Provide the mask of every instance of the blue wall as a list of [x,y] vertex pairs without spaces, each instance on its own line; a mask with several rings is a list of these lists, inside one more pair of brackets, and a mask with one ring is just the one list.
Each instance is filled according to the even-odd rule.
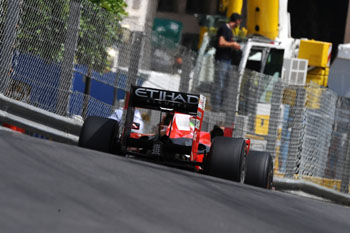
[[[59,80],[61,73],[61,68],[60,64],[46,62],[46,61],[37,56],[26,54],[16,53],[13,60],[13,71],[11,78],[18,81],[22,85],[27,86],[30,91],[30,103],[43,109],[55,112],[57,103],[57,99]],[[107,104],[112,105],[114,96],[114,86],[117,86],[117,100],[124,98],[127,79],[127,73],[124,71],[116,73],[117,72],[110,72],[102,74],[94,71],[93,70],[92,75],[90,94],[92,97]],[[85,87],[84,77],[87,73],[87,66],[75,65],[73,77],[73,82],[72,89],[73,93],[70,98],[70,114],[81,114],[83,106],[83,95]],[[138,77],[137,85],[142,85],[144,79]],[[91,108],[91,103],[89,103],[89,108]]]

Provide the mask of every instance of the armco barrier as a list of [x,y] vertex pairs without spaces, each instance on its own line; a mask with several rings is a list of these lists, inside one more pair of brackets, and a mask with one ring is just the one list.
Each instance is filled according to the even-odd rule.
[[[83,123],[83,121],[79,119],[74,119],[60,116],[32,106],[6,97],[0,94],[0,121],[5,123],[12,124],[38,134],[51,138],[55,141],[71,144],[77,144],[81,127]],[[282,178],[276,176],[273,183],[275,188],[278,190],[299,190],[314,195],[325,198],[339,204],[350,205],[350,196],[308,181]]]
[[[151,25],[146,26],[144,32],[123,28],[112,14],[96,7],[89,0],[75,1],[54,1],[56,4],[47,4],[43,1],[22,0],[10,1],[0,0],[0,28],[5,29],[0,31],[0,93],[5,95],[0,97],[0,121],[25,129],[26,133],[66,143],[76,144],[82,122],[65,116],[80,115],[83,119],[90,115],[107,116],[122,103],[119,91],[128,91],[131,84],[137,84],[136,80],[146,71],[147,75],[141,85],[145,86],[204,95],[208,98],[203,128],[210,131],[214,124],[232,129],[235,136],[253,138],[252,148],[270,152],[275,161],[275,169],[286,177],[297,179],[299,187],[302,179],[309,177],[311,182],[318,182],[318,178],[337,181],[336,189],[343,193],[349,194],[350,168],[350,100],[339,97],[330,90],[313,85],[304,86],[291,86],[283,82],[277,77],[246,70],[242,73],[235,67],[231,67],[229,74],[231,78],[226,87],[228,91],[218,92],[221,88],[215,78],[223,64],[215,62],[213,48],[202,49],[198,55],[153,31]],[[149,114],[148,122],[158,122],[160,116]],[[99,96],[95,95],[94,83],[99,82],[98,92]],[[285,185],[294,188],[291,184],[282,180]],[[217,104],[221,96],[223,105]],[[316,188],[307,182],[306,187]]]
[[15,100],[9,98],[1,94],[0,95],[0,121],[17,126],[29,131],[34,132],[47,137],[55,141],[72,144],[77,144],[80,131],[83,121],[76,119],[69,118],[60,116],[49,112]]
[[346,205],[350,206],[350,195],[339,192],[336,191],[311,182],[303,180],[299,180],[284,178],[274,177],[274,179],[273,184],[277,191],[278,190],[282,190],[299,191],[327,199],[334,202],[334,203]]

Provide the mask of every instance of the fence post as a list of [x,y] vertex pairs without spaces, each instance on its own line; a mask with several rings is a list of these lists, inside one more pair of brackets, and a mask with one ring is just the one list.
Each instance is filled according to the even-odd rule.
[[183,53],[184,55],[181,68],[182,69],[181,74],[180,84],[179,91],[182,92],[188,92],[189,90],[190,72],[191,74],[192,68],[192,55],[190,51],[187,51]]
[[[258,105],[259,95],[261,95],[260,90],[260,86],[262,81],[262,77],[260,77],[264,74],[253,72],[251,77],[249,77],[249,90],[247,102],[248,104],[248,117],[249,115],[248,122],[248,130],[252,132],[254,135],[256,126],[254,125],[256,124],[257,110]],[[256,86],[255,82],[256,83],[258,84]]]
[[130,90],[131,85],[135,85],[136,83],[139,66],[141,51],[143,39],[143,35],[142,32],[137,31],[133,31],[135,32],[132,32],[132,38],[131,49],[129,65],[128,70],[127,80],[126,91],[129,92]]
[[[131,48],[129,65],[128,70],[126,89],[125,92],[128,93],[130,92],[131,86],[136,84],[137,77],[139,66],[141,50],[143,39],[143,34],[142,32],[134,31],[132,34]],[[134,108],[123,111],[123,113],[122,120],[120,126],[120,132],[123,132],[122,145],[126,145],[126,141],[130,134],[134,115]],[[125,98],[125,103],[128,103],[130,95],[126,94]],[[125,151],[125,148],[121,149]]]
[[[346,122],[348,124],[343,124],[344,127],[346,131],[347,136],[346,139],[346,148],[344,157],[344,162],[342,172],[341,183],[341,187],[340,191],[344,193],[349,193],[350,170],[350,112],[349,105],[345,105],[341,106],[340,104],[339,108],[344,112],[343,114],[344,118],[343,118]],[[343,98],[340,100],[345,101]]]
[[66,115],[68,109],[70,88],[71,88],[74,69],[74,60],[79,34],[78,35],[79,30],[81,10],[81,0],[70,0],[70,9],[66,36],[64,46],[63,60],[61,68],[61,73],[59,82],[58,93],[58,100],[57,105],[56,112],[61,115]]
[[303,142],[303,136],[302,138],[303,130],[303,125],[304,109],[306,98],[306,89],[302,87],[303,88],[297,88],[296,92],[296,96],[294,106],[291,107],[291,112],[293,112],[292,128],[289,147],[288,154],[286,174],[286,177],[292,178],[296,172],[296,166],[298,162],[301,151],[301,145]]
[[88,115],[88,109],[90,97],[91,85],[92,69],[92,65],[90,64],[88,68],[87,74],[86,74],[84,78],[85,78],[85,84],[83,100],[83,106],[82,115],[83,119],[86,119]]
[[271,99],[271,106],[269,124],[266,151],[271,153],[271,154],[275,159],[275,154],[277,135],[278,125],[280,118],[280,108],[282,103],[283,85],[281,81],[277,81],[274,86],[274,87]]
[[0,0],[0,18],[3,18],[4,16],[4,6],[5,0]]
[[3,36],[2,42],[0,46],[0,54],[1,52],[0,59],[0,92],[5,93],[9,85],[10,79],[10,72],[12,64],[13,53],[13,49],[15,42],[17,34],[16,28],[19,21],[20,9],[20,0],[12,0],[8,1],[8,5],[7,10],[6,17],[4,25]]
[[344,193],[349,193],[349,189],[350,173],[350,144],[348,141],[347,144],[347,148],[342,171],[341,187],[340,191]]
[[232,66],[229,77],[228,81],[228,85],[226,94],[224,96],[223,107],[224,105],[224,111],[226,114],[224,126],[227,127],[232,128],[230,127],[235,127],[234,124],[236,116],[236,111],[238,111],[238,107],[237,109],[238,104],[237,102],[239,98],[239,94],[240,94],[238,89],[239,87],[239,74],[235,66]]

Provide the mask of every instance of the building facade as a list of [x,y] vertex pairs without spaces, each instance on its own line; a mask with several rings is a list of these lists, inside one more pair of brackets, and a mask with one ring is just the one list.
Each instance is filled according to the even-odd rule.
[[181,34],[179,43],[187,47],[195,50],[197,47],[199,38],[200,26],[199,19],[201,15],[214,15],[218,13],[218,10],[221,0],[125,0],[128,6],[126,10],[128,12],[128,16],[123,20],[123,25],[133,31],[146,31],[146,28],[153,28],[155,20],[167,20],[172,21],[181,26]]

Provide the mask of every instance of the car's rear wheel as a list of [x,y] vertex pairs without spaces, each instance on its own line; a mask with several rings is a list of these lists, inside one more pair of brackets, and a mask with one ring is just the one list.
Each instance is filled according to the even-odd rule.
[[78,146],[99,151],[104,152],[110,153],[115,152],[116,144],[116,140],[119,133],[119,126],[118,122],[112,119],[102,117],[94,116],[89,116],[85,121],[83,125],[81,130],[79,139]]
[[245,140],[241,138],[220,137],[216,137],[212,144],[211,148],[206,161],[206,171],[208,175],[210,175],[238,182],[244,183],[245,179],[246,169],[246,159],[245,146],[246,148]]
[[270,154],[271,153],[266,152],[256,151],[249,151],[247,158],[247,169],[246,178],[245,182],[251,185],[268,189],[272,189],[273,175],[273,160]]

